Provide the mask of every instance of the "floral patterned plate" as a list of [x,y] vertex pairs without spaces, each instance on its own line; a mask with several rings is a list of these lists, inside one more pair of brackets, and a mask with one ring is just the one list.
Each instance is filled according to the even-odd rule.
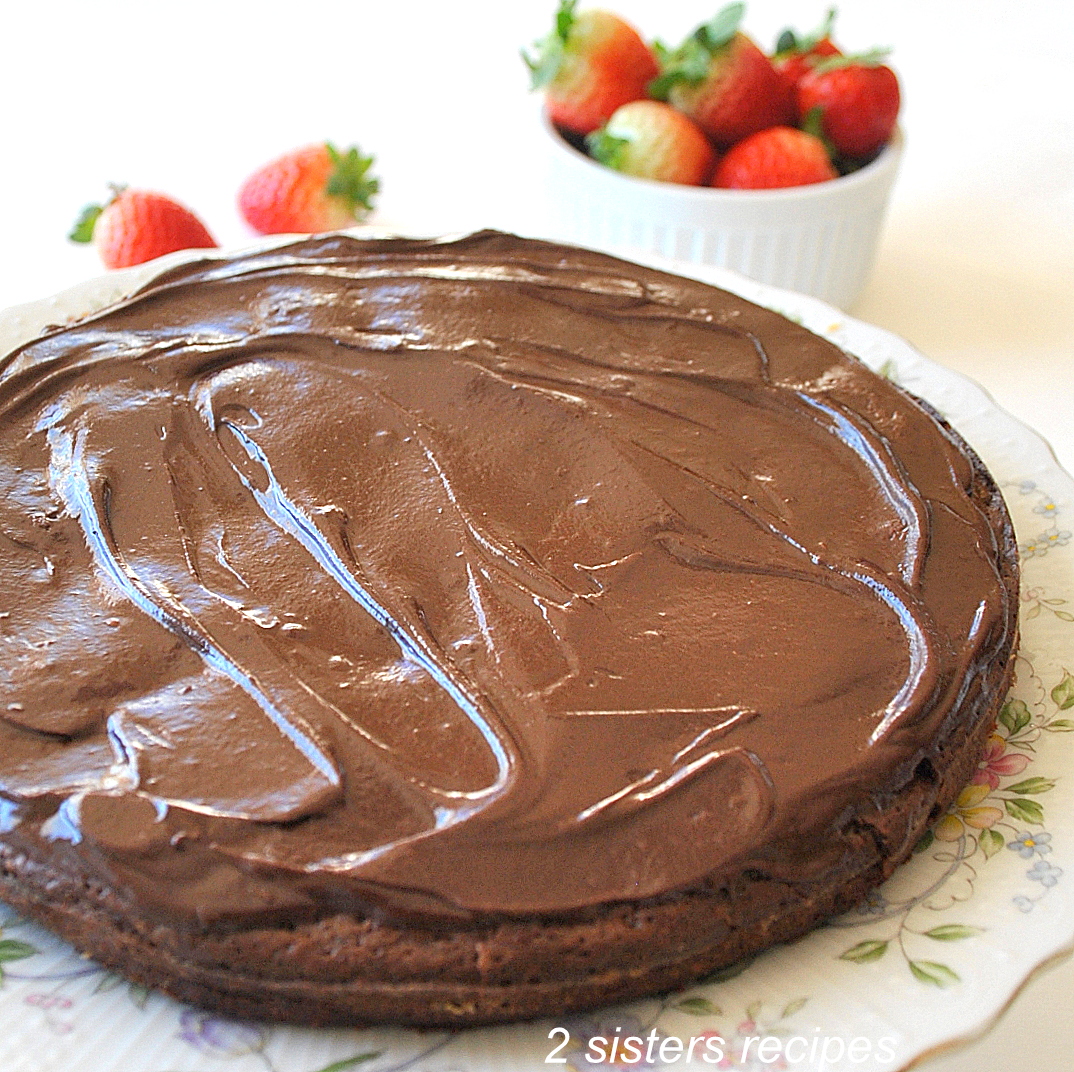
[[[782,312],[830,339],[939,408],[977,449],[1003,488],[1012,512],[1023,558],[1022,641],[1015,685],[970,785],[916,848],[914,857],[860,908],[801,939],[678,993],[563,1021],[452,1033],[389,1029],[317,1031],[226,1021],[136,988],[81,958],[41,929],[0,913],[0,1069],[9,1072],[268,1072],[528,1072],[539,1069],[778,1069],[792,1072],[893,1071],[944,1044],[971,1037],[987,1026],[1032,972],[1074,942],[1074,775],[1074,568],[1074,481],[1060,469],[1044,441],[997,407],[977,385],[927,360],[897,338],[816,301],[747,281],[724,270],[653,262],[719,284]],[[162,262],[88,282],[56,297],[0,314],[0,354],[48,324],[86,313],[128,293],[161,269]]]

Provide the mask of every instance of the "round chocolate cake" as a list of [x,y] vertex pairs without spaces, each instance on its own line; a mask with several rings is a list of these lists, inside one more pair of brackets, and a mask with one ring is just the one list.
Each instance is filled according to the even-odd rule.
[[1008,684],[1016,637],[1017,571],[1012,531],[999,493],[974,453],[927,407],[805,328],[723,291],[594,253],[490,232],[450,241],[319,239],[170,269],[128,300],[23,345],[0,365],[0,689],[0,897],[130,979],[236,1015],[311,1023],[469,1024],[554,1014],[680,986],[843,911],[886,877],[970,777]]

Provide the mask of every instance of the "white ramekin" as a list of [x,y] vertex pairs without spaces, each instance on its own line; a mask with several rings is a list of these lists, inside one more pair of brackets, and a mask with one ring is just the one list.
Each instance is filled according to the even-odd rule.
[[650,253],[675,260],[730,268],[760,282],[807,294],[847,310],[858,297],[873,263],[884,214],[900,160],[903,141],[899,133],[874,161],[855,173],[827,182],[787,189],[744,191],[685,186],[627,176],[597,163],[567,143],[542,114],[548,149],[549,224],[554,238],[623,255]]

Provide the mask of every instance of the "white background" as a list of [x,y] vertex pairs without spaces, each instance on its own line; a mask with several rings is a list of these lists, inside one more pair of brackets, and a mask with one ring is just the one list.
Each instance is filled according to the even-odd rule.
[[[0,307],[40,297],[100,271],[94,250],[70,246],[63,237],[83,203],[102,197],[109,180],[166,191],[197,210],[222,245],[239,245],[250,238],[234,207],[235,190],[249,171],[283,150],[326,138],[375,152],[383,189],[375,222],[417,235],[492,226],[540,235],[545,224],[542,147],[518,49],[547,31],[555,0],[354,0],[350,2],[195,0],[173,5],[133,2],[15,4],[6,0],[0,63],[0,202],[4,207]],[[874,274],[854,314],[904,336],[929,356],[977,379],[1007,409],[1045,435],[1068,471],[1074,463],[1074,2],[1058,0],[842,0],[837,37],[847,50],[887,44],[903,83],[907,147]],[[1030,984],[992,1033],[961,1052],[927,1062],[930,1072],[1061,1072],[1074,1062],[1074,965],[1068,962]],[[675,41],[716,9],[723,0],[605,0],[649,35]],[[751,0],[745,28],[766,48],[787,24],[810,30],[823,16],[826,0]]]

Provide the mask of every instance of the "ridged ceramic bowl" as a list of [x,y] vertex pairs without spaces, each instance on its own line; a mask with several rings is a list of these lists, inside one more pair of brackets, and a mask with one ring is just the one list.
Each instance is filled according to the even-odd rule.
[[548,151],[549,220],[555,238],[628,256],[648,253],[682,262],[730,268],[760,282],[814,296],[843,309],[851,308],[864,286],[873,263],[882,223],[903,150],[901,133],[871,163],[857,171],[829,182],[777,190],[730,190],[672,184],[627,176],[596,162],[568,143],[542,113]]

